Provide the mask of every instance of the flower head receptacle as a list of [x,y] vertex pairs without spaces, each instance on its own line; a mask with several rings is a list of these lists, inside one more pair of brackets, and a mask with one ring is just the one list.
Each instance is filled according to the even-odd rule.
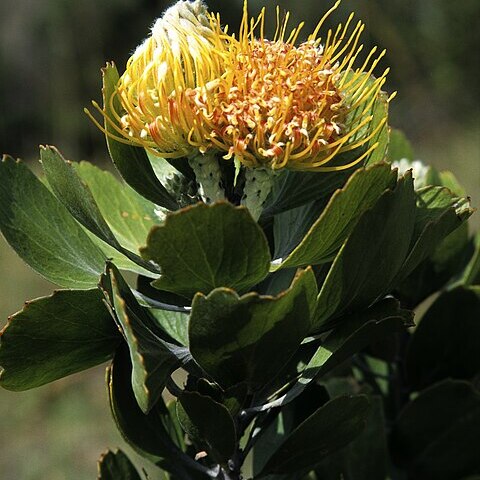
[[[329,171],[348,168],[364,159],[377,146],[371,141],[384,125],[386,118],[372,127],[372,108],[384,84],[388,69],[375,79],[372,74],[385,52],[377,53],[374,47],[360,66],[355,65],[363,46],[359,42],[364,26],[362,22],[353,23],[353,14],[323,39],[319,35],[325,20],[339,5],[339,1],[328,11],[305,41],[297,43],[303,24],[288,31],[288,13],[282,20],[277,8],[277,30],[271,41],[265,38],[265,8],[255,20],[249,17],[246,1],[240,31],[237,36],[228,34],[228,28],[222,27],[219,15],[211,14],[200,0],[179,2],[168,10],[154,25],[150,36],[137,49],[128,62],[126,70],[119,81],[113,97],[119,99],[123,111],[106,120],[115,126],[117,139],[141,146],[161,157],[174,158],[216,152],[226,159],[234,158],[244,166],[257,168]],[[354,150],[359,154],[346,164],[332,161],[338,154]]]

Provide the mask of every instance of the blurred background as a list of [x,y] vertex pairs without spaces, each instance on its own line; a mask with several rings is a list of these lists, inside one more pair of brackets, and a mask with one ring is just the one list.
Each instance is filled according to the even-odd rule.
[[[108,160],[102,134],[94,128],[82,111],[92,99],[100,100],[101,79],[99,70],[107,61],[114,60],[121,71],[130,54],[148,33],[151,24],[171,2],[150,0],[0,0],[0,152],[27,160],[36,170],[39,144],[54,144],[69,158],[77,160],[86,159],[101,164]],[[453,170],[472,198],[473,205],[478,207],[480,195],[480,31],[478,27],[480,4],[479,0],[421,0],[344,0],[331,19],[331,26],[343,20],[353,10],[367,25],[363,40],[367,47],[375,44],[389,51],[381,67],[391,66],[387,85],[390,92],[397,90],[398,95],[391,106],[390,125],[403,129],[414,145],[417,157],[440,168]],[[96,458],[107,447],[124,446],[110,419],[103,379],[104,369],[100,367],[30,392],[18,393],[0,391],[0,478],[7,480],[79,480],[96,478]],[[51,293],[54,287],[35,275],[12,253],[1,237],[0,242],[0,325],[4,324],[8,315],[20,309],[24,300]],[[333,2],[309,0],[281,1],[249,0],[250,12],[255,15],[265,5],[273,21],[275,4],[292,12],[292,26],[306,19],[305,35],[312,31],[316,23]],[[209,0],[210,9],[221,12],[223,21],[235,32],[240,19],[243,0]],[[480,218],[474,218],[473,225],[478,227]]]

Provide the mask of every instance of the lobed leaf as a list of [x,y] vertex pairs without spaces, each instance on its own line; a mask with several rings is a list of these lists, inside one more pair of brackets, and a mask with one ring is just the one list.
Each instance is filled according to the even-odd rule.
[[170,473],[172,478],[187,479],[204,479],[211,478],[208,470],[183,452],[184,440],[179,437],[178,426],[178,421],[171,416],[176,414],[172,409],[167,407],[161,397],[150,411],[146,415],[141,411],[136,400],[129,380],[132,374],[132,368],[127,350],[120,347],[115,356],[112,364],[107,370],[107,384],[111,410],[118,429],[126,442],[138,453]]
[[198,204],[168,215],[164,225],[153,227],[149,235],[146,246],[142,251],[143,258],[152,260],[160,266],[163,275],[151,285],[159,289],[175,293],[190,298],[197,292],[207,293],[218,287],[226,287],[241,291],[247,290],[259,282],[268,274],[270,255],[267,241],[263,232],[244,207],[235,207],[228,203],[223,202],[210,205]]
[[78,176],[71,162],[67,162],[56,148],[52,146],[40,147],[40,157],[46,178],[53,192],[59,200],[67,209],[76,220],[83,225],[90,231],[115,248],[120,248],[119,244],[102,215],[89,188],[84,184]]
[[[266,464],[273,452],[277,450],[291,431],[294,429],[294,415],[291,414],[291,410],[281,409],[274,417],[272,421],[263,426],[261,433],[253,448],[253,457],[252,466],[254,479],[258,478],[258,475]],[[288,480],[288,475],[264,475],[265,480]]]
[[121,270],[135,273],[150,279],[158,278],[158,273],[151,272],[155,269],[150,265],[148,266],[149,270],[146,269],[140,265],[135,261],[131,260],[121,252],[112,247],[96,236],[87,230],[85,231],[93,243],[102,251],[105,256]]
[[310,268],[299,274],[288,290],[275,297],[261,296],[255,293],[250,293],[240,297],[234,291],[224,288],[216,289],[207,296],[198,293],[193,301],[189,327],[189,344],[192,355],[201,367],[223,386],[231,386],[245,381],[251,390],[261,388],[277,374],[280,369],[296,351],[310,330],[310,319],[314,308],[317,289],[314,275]]
[[0,385],[7,389],[19,391],[37,387],[104,362],[110,359],[121,340],[118,330],[103,302],[102,293],[97,289],[91,290],[60,290],[50,296],[27,302],[23,310],[10,317],[8,323],[1,332],[0,343],[0,365],[3,369],[0,376]]
[[294,208],[278,214],[274,216],[273,222],[274,250],[273,260],[270,269],[271,271],[279,269],[284,258],[298,246],[326,206],[325,200],[320,200],[311,202],[299,207]]

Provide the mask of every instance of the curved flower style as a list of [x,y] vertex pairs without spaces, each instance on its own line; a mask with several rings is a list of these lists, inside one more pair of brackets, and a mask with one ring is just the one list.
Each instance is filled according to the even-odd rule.
[[[245,1],[244,14],[238,38],[222,29],[219,15],[210,14],[200,0],[179,2],[168,10],[154,25],[151,36],[139,47],[130,59],[114,93],[124,109],[123,115],[107,119],[119,134],[117,140],[131,142],[166,158],[192,156],[209,151],[222,151],[225,159],[235,158],[245,166],[321,171],[341,170],[350,167],[364,159],[377,146],[368,144],[386,121],[386,117],[373,129],[371,110],[385,81],[388,69],[375,80],[372,73],[385,52],[375,56],[377,49],[373,48],[361,66],[353,67],[363,45],[359,44],[364,25],[360,21],[352,26],[353,12],[344,25],[339,24],[335,31],[329,30],[325,41],[317,36],[325,20],[339,6],[340,0],[327,12],[305,42],[296,45],[303,23],[287,34],[288,13],[282,21],[277,7],[277,28],[273,40],[264,39],[265,8],[256,20],[249,18]],[[354,161],[347,164],[330,164],[335,155],[365,146]]]

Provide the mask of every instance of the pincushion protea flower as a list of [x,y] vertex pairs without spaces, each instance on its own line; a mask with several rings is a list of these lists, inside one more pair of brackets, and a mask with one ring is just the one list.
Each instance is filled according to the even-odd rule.
[[353,14],[334,31],[329,30],[324,41],[317,36],[325,20],[339,5],[339,1],[325,14],[306,41],[296,45],[303,23],[287,34],[289,14],[282,21],[277,7],[277,29],[272,41],[264,38],[265,8],[256,19],[249,19],[246,1],[243,18],[238,38],[221,27],[219,15],[210,14],[200,0],[179,2],[168,10],[154,25],[151,35],[133,54],[110,102],[117,96],[124,111],[106,120],[116,129],[117,140],[142,146],[157,156],[172,158],[222,152],[224,159],[234,158],[246,167],[264,167],[275,170],[285,167],[298,170],[329,171],[348,168],[364,159],[377,145],[370,145],[348,164],[330,164],[337,154],[366,146],[384,124],[386,118],[374,128],[370,128],[372,107],[385,81],[388,69],[375,80],[371,75],[384,53],[375,56],[375,47],[360,67],[353,66],[363,46],[359,44],[364,26],[361,21],[352,26]]

